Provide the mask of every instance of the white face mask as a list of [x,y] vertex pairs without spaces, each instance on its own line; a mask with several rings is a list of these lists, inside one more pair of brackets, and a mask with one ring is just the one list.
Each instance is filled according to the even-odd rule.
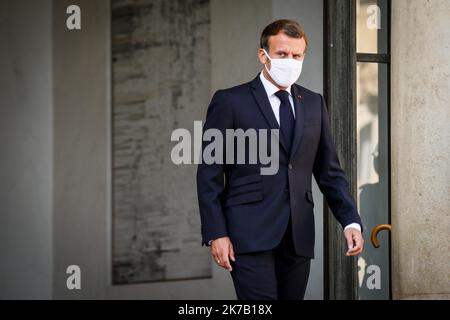
[[284,87],[288,87],[296,82],[300,76],[302,68],[303,61],[289,58],[290,59],[272,59],[268,54],[265,49],[263,49],[266,55],[271,62],[271,69],[269,70],[265,64],[265,68],[271,77],[279,86]]

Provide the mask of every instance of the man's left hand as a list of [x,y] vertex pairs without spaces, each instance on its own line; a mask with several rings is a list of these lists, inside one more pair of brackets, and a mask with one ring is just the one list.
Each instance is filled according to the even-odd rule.
[[360,254],[363,250],[363,246],[364,242],[362,235],[360,231],[354,228],[348,228],[344,231],[348,246],[348,250],[346,253],[347,256],[356,256]]

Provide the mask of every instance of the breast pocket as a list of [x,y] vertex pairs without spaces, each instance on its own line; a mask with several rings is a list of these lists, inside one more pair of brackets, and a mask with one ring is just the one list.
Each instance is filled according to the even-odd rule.
[[237,178],[230,183],[230,187],[227,194],[226,203],[226,207],[249,203],[256,202],[263,200],[263,193],[262,178],[259,174],[257,175],[251,175]]

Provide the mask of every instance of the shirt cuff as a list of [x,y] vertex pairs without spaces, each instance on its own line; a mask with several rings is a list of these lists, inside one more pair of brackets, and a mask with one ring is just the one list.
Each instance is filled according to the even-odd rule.
[[345,232],[348,228],[352,228],[357,230],[361,232],[361,227],[359,223],[352,223],[350,224],[346,226],[345,226],[344,230]]

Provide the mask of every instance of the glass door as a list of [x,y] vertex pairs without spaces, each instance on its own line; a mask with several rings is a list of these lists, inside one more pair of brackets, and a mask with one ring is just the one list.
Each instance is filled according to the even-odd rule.
[[[389,192],[390,188],[389,121],[389,70],[390,64],[389,47],[389,18],[390,0],[356,0],[356,46],[357,50],[356,75],[356,108],[357,174],[357,201],[364,227],[365,249],[358,259],[358,299],[390,299],[390,253],[389,232],[382,232],[375,238],[377,231],[390,227],[390,205]],[[380,247],[376,247],[377,239]]]

